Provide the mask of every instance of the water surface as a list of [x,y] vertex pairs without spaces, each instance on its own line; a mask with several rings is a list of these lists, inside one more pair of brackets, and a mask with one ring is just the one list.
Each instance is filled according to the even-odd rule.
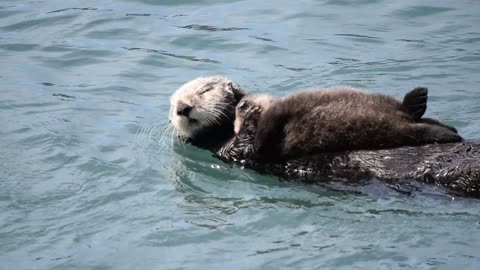
[[468,139],[480,138],[480,49],[480,4],[476,1],[388,1],[384,0],[336,1],[171,0],[77,1],[4,1],[0,2],[0,241],[0,269],[397,269],[478,269],[480,262],[480,200],[464,198],[453,198],[442,189],[418,184],[396,191],[394,186],[373,180],[360,187],[345,187],[356,192],[291,183],[220,162],[207,152],[188,145],[173,145],[168,136],[163,139],[171,93],[183,83],[198,76],[220,74],[237,81],[247,90],[284,95],[300,88],[315,86],[349,85],[398,96],[419,85],[430,88],[428,115],[453,124]]

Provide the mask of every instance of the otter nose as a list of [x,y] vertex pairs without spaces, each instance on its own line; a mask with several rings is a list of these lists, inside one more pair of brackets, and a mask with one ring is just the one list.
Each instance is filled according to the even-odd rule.
[[189,105],[183,103],[179,103],[177,107],[177,113],[178,115],[182,115],[188,117],[193,107]]

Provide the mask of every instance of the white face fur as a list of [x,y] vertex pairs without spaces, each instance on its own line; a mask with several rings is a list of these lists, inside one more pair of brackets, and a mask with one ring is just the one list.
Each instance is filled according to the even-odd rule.
[[[170,98],[170,105],[169,119],[177,131],[178,135],[191,139],[203,129],[216,125],[220,125],[225,121],[230,119],[233,123],[234,112],[238,97],[236,96],[239,94],[243,95],[243,92],[238,85],[224,77],[217,76],[213,77],[201,77],[188,82],[179,88]],[[182,108],[188,107],[188,113],[181,113]]]

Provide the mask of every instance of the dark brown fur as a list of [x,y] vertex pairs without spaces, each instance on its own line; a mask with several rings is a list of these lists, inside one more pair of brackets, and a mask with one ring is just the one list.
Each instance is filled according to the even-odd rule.
[[415,115],[405,110],[402,103],[391,97],[379,94],[371,94],[352,89],[346,88],[344,89],[303,91],[293,95],[276,100],[262,113],[258,122],[258,128],[255,138],[254,147],[259,158],[270,161],[287,159],[314,153],[364,149],[377,149],[437,143],[458,142],[462,140],[460,136],[436,120],[436,124],[416,122],[418,115],[422,116],[424,111]]
[[424,182],[447,187],[451,193],[480,197],[480,142],[449,143],[443,144],[432,144],[416,147],[403,147],[391,149],[367,150],[332,152],[321,152],[293,158],[280,162],[259,162],[255,157],[255,150],[253,146],[258,122],[261,112],[257,107],[247,111],[242,127],[237,134],[233,137],[216,153],[217,157],[228,162],[235,162],[240,164],[244,167],[253,169],[260,172],[278,175],[289,180],[313,183],[339,183],[351,182],[357,185],[356,181],[363,181],[373,178],[380,179],[395,186],[401,185],[401,181],[414,179]]
[[[171,119],[172,125],[182,137],[186,137],[187,141],[199,147],[205,148],[216,153],[219,158],[226,161],[239,163],[243,167],[250,168],[260,172],[274,174],[290,180],[323,183],[327,180],[337,184],[342,178],[354,181],[362,181],[374,178],[396,185],[399,180],[415,180],[447,187],[449,191],[456,193],[480,198],[480,142],[470,142],[450,144],[432,144],[419,147],[404,147],[395,149],[350,151],[307,154],[301,157],[290,159],[284,162],[266,163],[249,158],[254,149],[253,144],[255,138],[258,115],[254,112],[253,117],[247,116],[245,124],[238,134],[234,136],[233,127],[234,108],[243,94],[236,86],[233,92],[233,98],[223,99],[224,94],[218,95],[210,90],[207,95],[201,95],[204,91],[203,85],[210,85],[211,80],[202,81],[194,80],[194,84],[188,83],[176,91],[172,98]],[[200,99],[199,103],[193,104],[195,113],[190,116],[195,120],[194,125],[182,118],[172,115],[177,113],[179,101],[190,104],[195,99]],[[205,119],[218,116],[217,108],[228,116],[215,125],[202,124]],[[426,104],[426,100],[417,97],[403,102],[401,107],[415,107],[415,104]],[[229,80],[217,82],[219,93],[226,91],[225,96],[231,96],[229,88]],[[455,130],[455,129],[433,119],[421,117],[418,121],[441,126]],[[212,99],[210,93],[216,98]]]

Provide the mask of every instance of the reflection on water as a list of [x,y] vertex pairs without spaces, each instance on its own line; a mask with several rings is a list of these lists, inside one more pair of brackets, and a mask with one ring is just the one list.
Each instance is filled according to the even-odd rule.
[[175,143],[167,118],[170,94],[183,83],[197,76],[219,74],[228,76],[250,91],[283,95],[301,87],[350,85],[401,97],[408,90],[421,85],[430,88],[428,115],[455,125],[466,138],[477,138],[480,131],[479,83],[480,5],[473,1],[428,2],[370,0],[360,1],[276,1],[274,6],[267,1],[238,0],[168,1],[130,0],[108,2],[24,1],[4,0],[0,5],[0,206],[0,269],[193,269],[354,268],[475,269],[480,262],[480,215],[478,199],[453,198],[437,187],[412,182],[384,183],[374,179],[363,183],[335,182],[314,186],[288,182],[220,161],[209,152],[187,145]]

